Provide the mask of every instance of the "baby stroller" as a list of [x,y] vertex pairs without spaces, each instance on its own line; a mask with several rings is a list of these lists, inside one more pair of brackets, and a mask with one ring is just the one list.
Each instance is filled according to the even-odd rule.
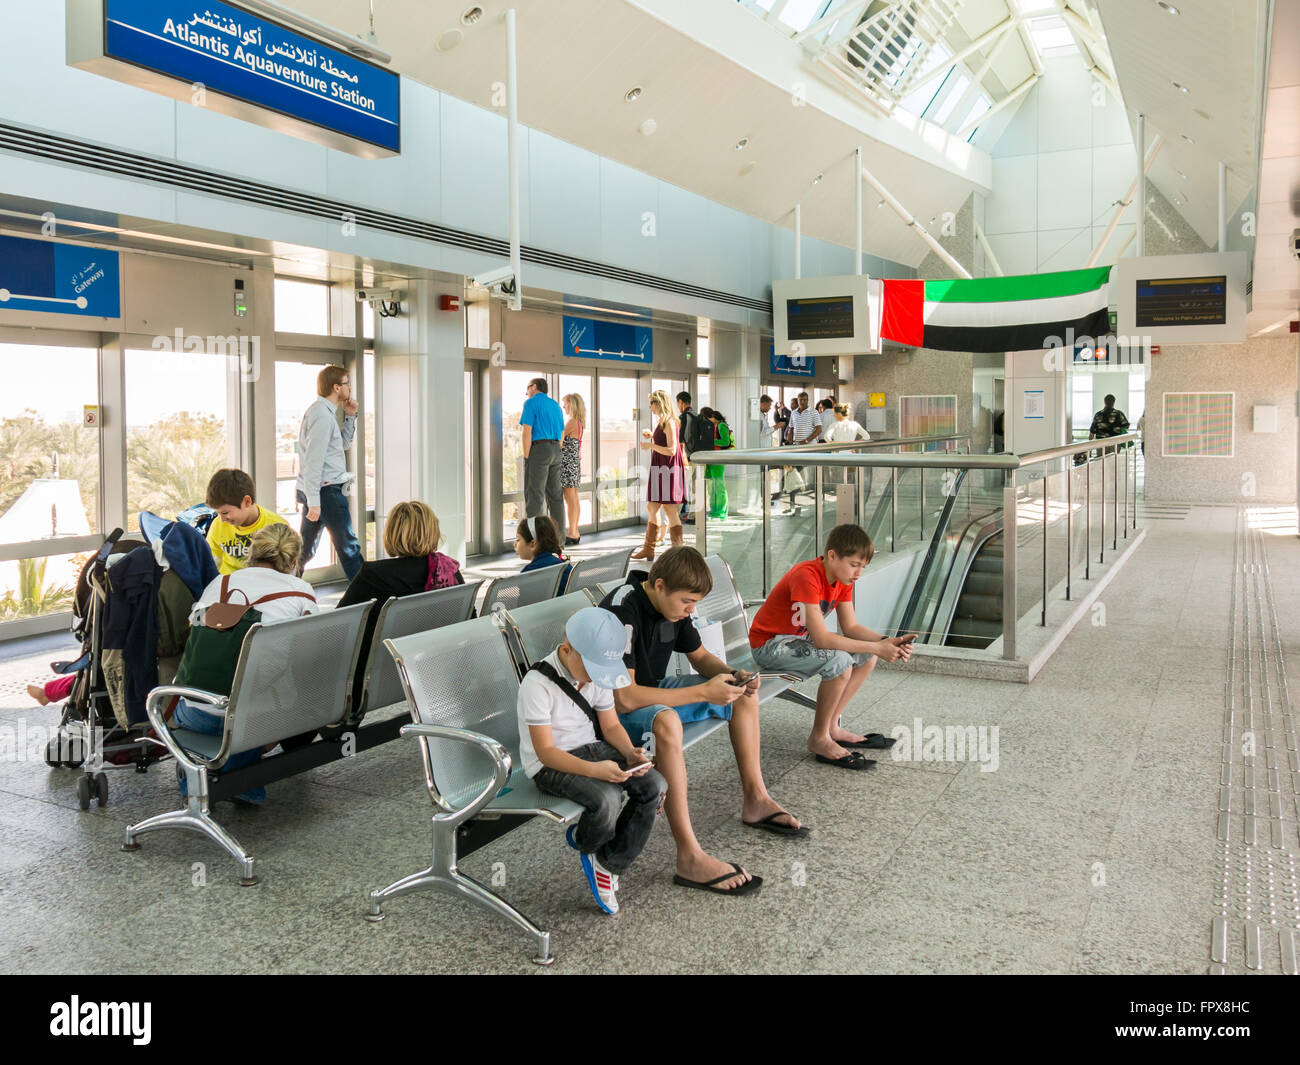
[[[143,774],[155,762],[170,756],[149,727],[142,702],[150,687],[170,681],[188,634],[188,611],[206,584],[216,576],[216,566],[202,536],[189,523],[169,522],[145,511],[140,517],[142,540],[123,539],[122,529],[114,530],[78,578],[73,632],[82,642],[82,654],[76,661],[53,663],[54,672],[78,674],[63,710],[57,734],[47,746],[46,763],[52,767],[83,768],[76,790],[81,808],[87,810],[93,797],[102,808],[108,800],[107,769],[132,767]],[[134,651],[123,652],[122,632],[132,635]],[[139,663],[140,647],[147,645],[148,662]]]

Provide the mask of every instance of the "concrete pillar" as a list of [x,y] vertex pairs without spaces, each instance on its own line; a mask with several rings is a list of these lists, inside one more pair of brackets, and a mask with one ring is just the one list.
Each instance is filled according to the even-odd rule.
[[430,505],[438,516],[445,541],[441,550],[464,561],[466,534],[464,455],[464,311],[440,311],[438,305],[441,295],[463,296],[463,285],[458,281],[413,281],[399,317],[376,321],[376,448],[379,475],[376,490],[377,535],[381,545],[384,519],[395,504],[408,499],[421,499]]

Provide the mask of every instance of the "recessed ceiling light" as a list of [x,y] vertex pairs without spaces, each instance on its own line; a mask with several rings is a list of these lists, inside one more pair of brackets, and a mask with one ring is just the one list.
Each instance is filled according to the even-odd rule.
[[1177,15],[1180,13],[1178,8],[1164,0],[1156,0],[1156,5],[1166,12],[1172,15]]
[[877,205],[877,209],[882,208],[885,206],[885,202],[882,198]]
[[1194,140],[1185,134],[1180,134],[1181,138],[1186,142],[1190,144],[1195,144]]
[[625,102],[630,103],[634,102],[641,97],[643,90],[641,86],[635,86],[627,91],[625,95]]
[[460,21],[465,25],[472,25],[480,21],[483,16],[483,10],[481,6],[475,5],[467,9],[462,13]]
[[749,142],[748,138],[743,137],[735,144],[735,150],[738,151],[744,150],[748,146]]
[[1189,93],[1190,91],[1187,87],[1175,81],[1172,81],[1171,84],[1178,90],[1183,93]]
[[652,118],[647,118],[638,127],[640,133],[644,136],[651,136],[657,131],[657,122]]
[[820,184],[823,179],[824,175],[819,173],[812,181],[812,185],[816,185]]
[[739,172],[739,176],[742,177],[748,176],[756,167],[756,162],[750,161],[743,166]]
[[459,29],[452,29],[444,32],[436,39],[435,46],[438,51],[444,53],[451,51],[459,45],[463,39],[463,32]]
[[1193,108],[1194,113],[1206,120],[1212,120],[1212,115],[1204,110],[1197,108]]
[[1187,180],[1187,174],[1179,170],[1177,172],[1179,177],[1184,180]]

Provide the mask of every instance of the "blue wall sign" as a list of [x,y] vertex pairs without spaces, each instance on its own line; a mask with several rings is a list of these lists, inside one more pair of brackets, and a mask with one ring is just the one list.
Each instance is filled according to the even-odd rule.
[[784,376],[811,377],[815,376],[815,356],[797,356],[775,355],[774,350],[774,343],[769,340],[767,344],[769,371],[772,375]]
[[396,153],[400,151],[400,80],[396,73],[326,45],[220,0],[104,0],[104,55],[223,95]]
[[117,252],[0,235],[0,310],[34,311],[111,318],[120,318],[119,258]]
[[653,363],[653,333],[650,327],[564,316],[563,320],[564,348],[563,352],[566,357],[596,359],[647,364]]

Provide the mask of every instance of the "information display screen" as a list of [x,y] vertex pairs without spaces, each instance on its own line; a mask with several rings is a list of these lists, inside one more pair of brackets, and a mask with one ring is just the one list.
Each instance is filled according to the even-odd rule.
[[1177,278],[1140,279],[1136,283],[1135,316],[1137,327],[1225,325],[1227,321],[1227,276],[1212,276]]
[[855,336],[854,319],[854,300],[851,295],[809,298],[792,298],[786,300],[787,336],[789,341],[837,339],[851,339]]

